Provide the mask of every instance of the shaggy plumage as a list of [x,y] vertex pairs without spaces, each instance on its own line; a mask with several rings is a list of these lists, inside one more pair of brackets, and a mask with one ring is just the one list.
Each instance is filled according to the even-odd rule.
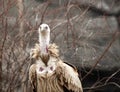
[[[78,77],[78,74],[76,69],[69,65],[63,62],[59,57],[59,55],[58,46],[57,46],[54,44],[50,44],[48,47],[48,56],[49,58],[45,60],[43,58],[41,55],[41,50],[40,52],[39,46],[40,45],[36,44],[34,49],[31,50],[31,58],[34,58],[36,61],[36,63],[32,65],[31,66],[29,72],[29,79],[32,85],[33,89],[34,92],[67,92],[63,90],[65,89],[71,92],[83,92],[81,82]],[[46,62],[48,63],[45,63]]]
[[[59,57],[59,53],[58,46],[55,44],[49,44],[47,49],[48,51],[48,55],[52,56],[53,57]],[[32,49],[31,50],[31,54],[30,52],[31,58],[34,58],[38,60],[39,58],[40,56],[41,58],[41,50],[38,48],[40,48],[39,44],[36,44],[34,48]]]

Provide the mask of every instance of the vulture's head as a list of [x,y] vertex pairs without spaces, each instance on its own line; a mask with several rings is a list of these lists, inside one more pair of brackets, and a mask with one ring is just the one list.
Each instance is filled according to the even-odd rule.
[[39,34],[43,36],[46,36],[50,34],[50,29],[48,25],[46,24],[41,24],[39,27]]

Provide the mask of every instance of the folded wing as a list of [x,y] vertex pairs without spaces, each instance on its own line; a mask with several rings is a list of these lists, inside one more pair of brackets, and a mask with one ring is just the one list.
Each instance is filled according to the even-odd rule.
[[33,92],[37,92],[37,87],[36,89],[37,85],[36,82],[37,84],[36,71],[36,65],[34,64],[32,65],[31,66],[29,70],[29,78],[33,91]]
[[68,89],[69,91],[76,92],[83,92],[83,91],[82,87],[81,82],[78,76],[77,70],[71,66],[61,61],[61,62],[58,63],[58,68],[57,66],[56,73],[58,74],[61,85]]

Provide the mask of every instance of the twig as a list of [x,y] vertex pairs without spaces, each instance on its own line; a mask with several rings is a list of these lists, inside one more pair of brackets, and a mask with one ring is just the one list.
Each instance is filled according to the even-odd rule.
[[90,73],[91,75],[91,73],[97,65],[105,55],[108,51],[109,49],[112,45],[115,40],[119,37],[120,33],[117,31],[115,31],[113,35],[112,39],[106,48],[101,56],[97,59],[95,64],[94,65],[90,70],[82,79],[83,81]]
[[110,85],[114,85],[118,87],[120,90],[120,85],[114,82],[109,82],[109,83],[101,85],[94,87],[87,87],[82,89],[87,90],[93,90],[97,89]]
[[109,80],[119,72],[120,72],[120,69],[118,70],[109,77],[105,82],[105,84],[107,84]]
[[50,2],[48,1],[46,4],[45,10],[44,10],[42,15],[40,24],[42,24],[43,23],[45,14],[48,8]]

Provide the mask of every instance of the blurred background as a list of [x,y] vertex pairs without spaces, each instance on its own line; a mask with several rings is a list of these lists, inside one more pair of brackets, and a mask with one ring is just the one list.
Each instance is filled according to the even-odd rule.
[[0,92],[32,92],[31,87],[28,80],[28,71],[31,64],[36,62],[30,59],[29,55],[30,49],[34,47],[35,43],[38,43],[38,28],[41,23],[46,23],[50,26],[51,30],[51,43],[56,43],[59,47],[60,53],[60,57],[63,61],[68,62],[76,66],[78,70],[81,81],[82,81],[84,92],[120,92],[120,0],[0,0]]

